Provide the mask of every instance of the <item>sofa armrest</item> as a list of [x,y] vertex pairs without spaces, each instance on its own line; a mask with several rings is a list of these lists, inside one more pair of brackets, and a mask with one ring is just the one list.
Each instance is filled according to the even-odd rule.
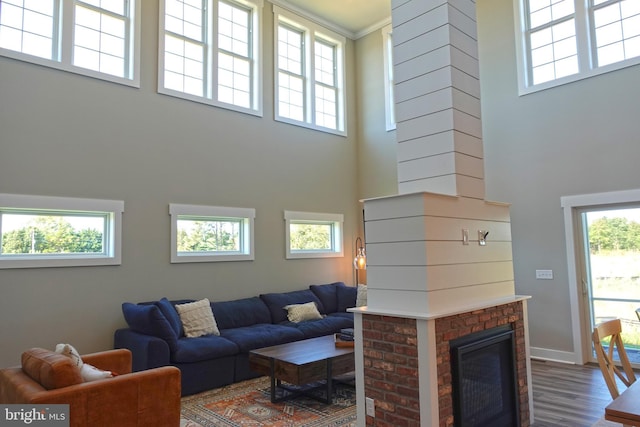
[[114,350],[103,351],[95,353],[87,354],[81,356],[83,362],[90,364],[99,369],[114,372],[120,375],[130,373],[132,372],[132,355],[130,350],[126,349],[116,349]]
[[132,371],[135,372],[162,366],[166,366],[170,364],[170,350],[167,342],[157,337],[136,332],[128,328],[115,330],[114,337],[114,348],[119,349],[127,349],[131,351],[132,355]]

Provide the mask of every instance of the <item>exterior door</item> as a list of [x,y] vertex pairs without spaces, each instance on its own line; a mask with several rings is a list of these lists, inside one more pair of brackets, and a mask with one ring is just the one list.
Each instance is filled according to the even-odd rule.
[[[582,259],[580,283],[583,292],[585,312],[583,318],[587,320],[585,327],[589,338],[595,324],[611,319],[620,318],[623,326],[623,341],[632,363],[640,364],[640,205],[616,205],[607,207],[587,208],[578,209],[582,234]],[[593,350],[589,353],[589,360],[595,361]]]

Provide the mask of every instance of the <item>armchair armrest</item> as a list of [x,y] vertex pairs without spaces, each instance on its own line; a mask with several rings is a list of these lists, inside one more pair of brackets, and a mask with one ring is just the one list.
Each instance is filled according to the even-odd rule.
[[126,349],[114,349],[116,350],[111,350],[87,354],[81,356],[83,361],[99,369],[113,372],[120,375],[132,372],[132,355],[130,350]]

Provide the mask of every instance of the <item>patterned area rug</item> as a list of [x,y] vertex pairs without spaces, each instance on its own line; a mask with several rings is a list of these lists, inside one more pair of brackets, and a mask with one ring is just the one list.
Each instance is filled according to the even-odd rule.
[[181,407],[181,427],[225,427],[229,426],[274,427],[356,427],[355,389],[351,386],[336,384],[332,405],[328,405],[304,396],[293,397],[283,402],[271,403],[269,381],[268,377],[261,377],[182,398]]

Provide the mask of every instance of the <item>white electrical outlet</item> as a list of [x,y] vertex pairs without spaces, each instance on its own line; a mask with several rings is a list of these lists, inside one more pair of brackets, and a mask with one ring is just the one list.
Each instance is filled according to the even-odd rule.
[[368,416],[375,417],[375,403],[373,398],[368,397],[367,396],[365,400],[366,414]]
[[536,270],[536,279],[541,280],[552,280],[553,278],[553,271],[551,270]]

